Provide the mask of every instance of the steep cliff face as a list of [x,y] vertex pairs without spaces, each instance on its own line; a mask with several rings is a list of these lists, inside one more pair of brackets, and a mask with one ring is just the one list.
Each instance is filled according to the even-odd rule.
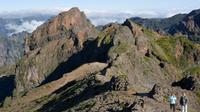
[[78,8],[74,8],[66,12],[60,13],[59,15],[52,19],[48,21],[39,27],[33,33],[30,37],[25,39],[26,40],[25,45],[25,54],[26,54],[21,61],[17,64],[16,69],[16,74],[18,82],[17,85],[17,90],[20,91],[28,90],[29,89],[37,86],[41,84],[49,75],[54,74],[53,72],[54,70],[56,75],[62,74],[66,70],[56,71],[55,70],[57,66],[58,68],[58,65],[62,64],[67,61],[70,56],[79,51],[83,48],[85,42],[90,40],[96,38],[97,32],[93,25],[88,21],[83,12],[80,12]]
[[8,65],[13,64],[19,59],[23,56],[23,52],[24,48],[23,45],[23,41],[24,37],[27,37],[25,36],[30,35],[26,32],[20,32],[22,33],[15,34],[9,37],[0,37],[0,53],[1,51],[0,58],[0,67],[3,66],[4,66]]
[[[187,15],[186,16],[183,20],[178,23],[180,24],[175,25],[170,29],[170,33],[174,34],[175,33],[180,33],[184,34],[189,35],[190,38],[191,36],[191,39],[195,39],[197,41],[199,41],[200,39],[199,40],[200,30],[200,22],[199,24],[200,18],[200,10],[195,10],[191,12]],[[196,38],[195,37],[196,35]]]
[[[25,111],[37,111],[41,112],[45,111],[49,112],[72,111],[136,111],[140,112],[143,111],[147,112],[156,111],[169,111],[167,97],[173,92],[179,96],[185,91],[190,100],[189,107],[195,111],[200,109],[198,100],[199,96],[199,78],[200,46],[188,40],[184,37],[178,36],[173,37],[162,35],[142,27],[134,23],[130,20],[126,20],[123,24],[119,24],[113,23],[103,26],[99,32],[88,22],[83,13],[76,8],[74,8],[66,12],[60,14],[56,17],[42,25],[33,33],[31,37],[26,38],[26,50],[25,55],[22,59],[16,66],[16,72],[17,94],[24,93],[11,101],[10,106],[0,109],[0,111],[8,111],[17,112],[22,109]],[[195,89],[188,89],[184,84],[189,81]],[[59,26],[63,26],[61,30]]]
[[131,18],[131,20],[149,29],[153,29],[153,30],[157,31],[162,34],[162,33],[166,34],[165,33],[173,35],[185,35],[191,40],[195,42],[200,42],[200,22],[199,24],[200,16],[200,10],[198,9],[199,10],[194,10],[191,12],[187,14],[178,14],[174,16],[168,18],[158,19],[151,19],[135,18]]

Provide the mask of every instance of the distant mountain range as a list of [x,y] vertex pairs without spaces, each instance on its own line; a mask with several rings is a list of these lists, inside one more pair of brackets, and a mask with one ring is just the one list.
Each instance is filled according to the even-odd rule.
[[53,15],[35,15],[37,16],[32,16],[19,18],[15,17],[16,18],[0,18],[0,36],[2,37],[6,37],[11,35],[15,33],[19,33],[23,31],[28,31],[30,33],[38,26],[44,22],[52,16]]
[[[40,25],[55,15],[45,14],[41,15],[37,14],[39,15],[35,15],[24,17],[5,17],[0,18],[0,51],[2,51],[2,53],[0,59],[0,66],[11,64],[15,62],[14,60],[18,59],[22,56],[24,48],[22,47],[24,42],[24,37],[25,35],[30,33],[34,30]],[[168,18],[152,18],[150,19],[148,18],[132,17],[131,20],[136,23],[139,24],[148,29],[151,29],[158,32],[162,34],[179,35],[184,35],[191,40],[196,42],[200,42],[200,10],[195,10],[187,14],[178,14]],[[20,48],[11,47],[12,43],[21,46]],[[96,27],[98,30],[102,30],[104,25],[100,25]],[[94,21],[95,23],[97,18],[96,17]],[[91,17],[91,20],[95,18]],[[14,40],[13,42],[13,37],[15,38]],[[98,21],[100,20],[99,18]]]
[[131,18],[131,20],[149,29],[152,29],[158,32],[163,33],[174,35],[185,35],[191,40],[196,42],[200,42],[200,8],[199,10],[195,10],[191,12],[188,14],[178,14],[169,18],[155,18],[151,19],[145,18],[135,17]]

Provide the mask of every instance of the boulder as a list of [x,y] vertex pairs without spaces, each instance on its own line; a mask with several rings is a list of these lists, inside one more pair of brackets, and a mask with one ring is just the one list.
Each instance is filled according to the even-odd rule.
[[125,76],[114,76],[111,78],[110,85],[110,89],[116,91],[127,91],[129,85],[128,80],[129,79]]
[[159,84],[155,84],[152,89],[149,93],[149,96],[154,99],[160,102],[163,101],[163,89]]

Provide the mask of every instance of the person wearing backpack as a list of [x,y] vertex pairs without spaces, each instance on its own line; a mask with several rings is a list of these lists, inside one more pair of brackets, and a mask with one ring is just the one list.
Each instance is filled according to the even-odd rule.
[[187,106],[188,100],[185,93],[184,92],[180,99],[181,111],[182,112],[187,112]]

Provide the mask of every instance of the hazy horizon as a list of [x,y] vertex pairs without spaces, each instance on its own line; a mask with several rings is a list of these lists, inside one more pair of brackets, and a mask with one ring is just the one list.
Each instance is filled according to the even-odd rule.
[[[147,0],[139,0],[141,1],[133,0],[126,0],[122,1],[110,0],[97,0],[93,1],[87,0],[82,1],[80,0],[60,0],[55,2],[48,0],[28,0],[30,1],[24,0],[18,0],[13,2],[12,0],[5,0],[7,1],[0,0],[2,5],[0,8],[0,18],[20,18],[33,16],[46,15],[56,15],[61,12],[64,11],[68,10],[73,7],[77,7],[82,11],[84,11],[88,19],[90,19],[93,24],[97,26],[98,25],[103,25],[107,24],[111,22],[116,22],[121,23],[125,21],[125,19],[133,17],[152,18],[164,18],[173,16],[177,14],[189,13],[191,11],[199,8],[198,4],[200,4],[200,1],[196,1],[194,2],[191,0],[175,0],[177,1],[171,0],[165,1],[155,0],[151,1]],[[14,24],[7,24],[6,27],[13,30],[13,28],[15,32],[27,31],[32,32],[37,26],[42,24],[45,21],[41,21],[35,20],[34,19],[30,21],[26,21],[22,20],[22,24],[18,25]]]
[[78,8],[86,13],[86,15],[97,15],[106,16],[116,14],[114,15],[120,14],[132,16],[136,16],[148,18],[158,18],[169,17],[176,14],[181,13],[187,13],[191,11],[199,8],[200,1],[184,0],[170,0],[166,1],[154,0],[151,1],[147,0],[125,0],[121,1],[111,0],[97,0],[93,1],[89,0],[61,0],[54,2],[56,1],[44,0],[15,0],[17,1],[9,0],[0,0],[1,1],[0,14],[1,17],[6,15],[27,14],[32,14],[36,13],[45,14],[56,14],[64,10],[67,10],[73,7],[78,7]]

